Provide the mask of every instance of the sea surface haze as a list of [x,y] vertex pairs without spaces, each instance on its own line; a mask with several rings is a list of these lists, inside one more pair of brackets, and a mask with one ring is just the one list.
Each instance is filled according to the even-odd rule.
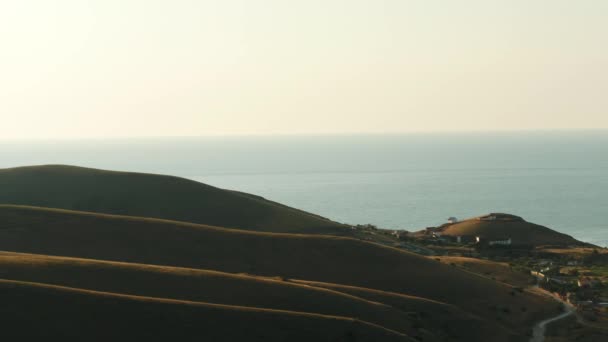
[[438,134],[267,137],[150,138],[140,139],[68,141],[0,141],[0,167],[46,164],[67,164],[108,169],[177,175],[220,187],[253,193],[342,222],[354,224],[371,223],[386,228],[414,230],[442,223],[450,216],[465,218],[491,212],[506,212],[522,216],[529,221],[545,225],[583,240],[604,246],[608,244],[608,131],[584,132],[456,133]]

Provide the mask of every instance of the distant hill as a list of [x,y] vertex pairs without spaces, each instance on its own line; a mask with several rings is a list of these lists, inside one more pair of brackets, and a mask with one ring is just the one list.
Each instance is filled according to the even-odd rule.
[[0,204],[16,204],[104,213],[158,218],[198,223],[233,228],[277,232],[294,232],[344,234],[348,232],[343,225],[310,213],[285,206],[265,199],[261,197],[234,191],[225,190],[182,178],[149,174],[118,172],[59,165],[48,165],[5,169],[0,169]]
[[[451,305],[480,319],[479,326],[490,327],[497,325],[512,332],[490,337],[495,341],[510,339],[509,333],[523,338],[532,322],[549,315],[549,309],[553,308],[552,301],[529,293],[516,294],[511,287],[411,253],[349,238],[332,236],[265,233],[221,228],[188,223],[145,218],[129,217],[15,206],[0,206],[0,250],[8,251],[192,268],[232,273],[243,273],[267,277],[279,277],[288,281],[308,281],[337,285],[326,285],[329,289],[350,294],[366,300],[386,300],[393,306],[403,302],[401,297],[389,293],[414,296]],[[431,315],[434,304],[426,310],[417,309]],[[434,322],[443,327],[448,325],[448,321]],[[85,286],[80,283],[70,283],[71,286]],[[23,271],[24,276],[31,276],[30,271]],[[67,272],[75,277],[81,272]],[[35,281],[51,281],[38,277]],[[180,287],[169,286],[177,291]]]
[[479,236],[482,241],[501,240],[511,238],[513,245],[528,245],[532,246],[547,245],[559,245],[563,246],[572,245],[583,245],[583,243],[566,234],[560,233],[549,228],[526,221],[522,218],[514,215],[498,213],[490,214],[462,221],[452,224],[446,224],[440,228],[442,235],[455,237],[460,236],[474,237]]

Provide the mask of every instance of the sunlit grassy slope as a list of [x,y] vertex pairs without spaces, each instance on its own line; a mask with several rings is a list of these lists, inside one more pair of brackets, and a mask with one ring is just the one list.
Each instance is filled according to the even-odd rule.
[[[0,252],[0,279],[5,279],[48,284],[114,293],[200,302],[311,313],[354,318],[376,324],[413,336],[424,335],[415,325],[424,325],[423,321],[391,306],[340,292],[276,279],[204,270],[71,258],[15,253]],[[432,334],[427,334],[425,340],[434,341]],[[426,303],[423,299],[412,298],[412,303],[419,301]]]
[[558,232],[546,227],[525,221],[481,221],[475,218],[456,223],[448,226],[443,230],[443,235],[454,236],[480,236],[486,240],[491,240],[511,238],[513,245],[582,245],[582,243],[576,240],[571,236]]
[[513,269],[508,263],[465,257],[442,256],[432,258],[437,259],[443,263],[457,266],[469,271],[509,284],[519,287],[525,287],[535,283],[536,279],[532,277],[529,273],[525,273],[520,270]]
[[28,205],[105,213],[159,218],[252,230],[284,232],[297,232],[343,234],[349,231],[341,225],[316,215],[282,205],[253,195],[216,188],[208,185],[177,177],[136,173],[118,172],[59,165],[49,165],[6,169],[0,169],[0,203]]
[[[245,273],[261,276],[303,280],[345,285],[420,297],[452,305],[493,325],[498,324],[522,337],[534,321],[547,315],[547,310],[554,308],[546,299],[530,294],[514,294],[511,287],[408,252],[343,237],[264,233],[220,228],[180,222],[15,206],[0,206],[0,250],[129,262],[204,269],[232,273]],[[346,292],[368,300],[375,299]]]

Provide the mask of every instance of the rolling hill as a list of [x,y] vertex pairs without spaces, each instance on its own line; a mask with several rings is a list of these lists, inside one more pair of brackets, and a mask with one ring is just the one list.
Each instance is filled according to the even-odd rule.
[[[127,263],[15,253],[0,252],[0,279],[38,283],[112,293],[197,302],[308,313],[357,319],[375,324],[413,336],[423,334],[414,325],[425,325],[422,321],[388,305],[383,304],[340,292],[271,278],[267,278],[205,270]],[[426,334],[425,340],[436,341],[431,334]],[[462,313],[452,309],[453,314]],[[441,304],[437,304],[437,308],[442,308]]]
[[0,204],[15,204],[135,216],[150,217],[197,223],[233,228],[278,232],[294,232],[344,234],[348,232],[345,226],[313,214],[285,206],[254,195],[221,189],[193,181],[177,177],[138,173],[118,172],[59,165],[49,165],[4,169],[0,169]]
[[508,263],[474,258],[451,256],[443,256],[439,257],[431,257],[434,259],[444,263],[460,267],[466,270],[515,286],[524,288],[525,287],[535,283],[536,279],[529,274],[513,269]]
[[[429,310],[421,310],[425,303],[444,303],[479,320],[479,327],[501,326],[497,330],[480,328],[479,331],[509,331],[499,336],[492,336],[493,340],[523,340],[532,322],[551,313],[555,306],[546,299],[526,292],[514,295],[511,287],[408,252],[344,237],[317,235],[283,234],[228,229],[175,221],[6,205],[0,207],[0,250],[7,251],[189,268],[237,274],[242,273],[264,277],[279,277],[287,282],[325,288],[367,301],[377,301],[406,312],[401,294],[422,298],[416,302],[416,312],[434,312],[437,304],[428,304]],[[90,288],[92,281],[77,283],[77,275],[70,280],[54,278],[49,275],[32,278],[35,273],[22,264],[23,271],[14,270],[6,276],[34,282],[55,282],[60,285]],[[132,290],[109,287],[95,289],[159,296],[167,294],[140,292],[134,284]],[[433,323],[441,327],[448,324],[446,320]],[[87,274],[81,269],[67,274]],[[179,293],[177,285],[166,286]],[[261,302],[247,304],[272,306]],[[398,328],[387,319],[387,326]],[[212,300],[204,297],[194,299]]]
[[379,326],[349,318],[275,310],[203,303],[109,293],[42,284],[5,280],[0,280],[0,317],[2,321],[2,335],[5,339],[18,341],[41,340],[86,341],[253,341],[371,341],[416,341],[406,336]]
[[585,244],[566,234],[560,233],[549,228],[526,221],[520,217],[507,214],[491,214],[466,220],[451,224],[447,224],[441,227],[441,232],[443,236],[467,236],[472,237],[479,236],[483,241],[494,240],[499,240],[511,238],[513,245],[523,245],[528,246],[551,245],[565,246],[574,245],[583,245]]

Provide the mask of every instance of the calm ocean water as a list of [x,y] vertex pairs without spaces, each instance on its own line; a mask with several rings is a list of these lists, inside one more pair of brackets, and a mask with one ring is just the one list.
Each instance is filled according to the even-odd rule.
[[253,137],[149,139],[104,141],[0,142],[0,167],[40,164],[69,164],[110,169],[160,173],[178,175],[220,187],[245,191],[347,223],[372,223],[382,227],[414,230],[441,223],[449,216],[464,218],[495,211],[517,214],[532,222],[542,224],[574,236],[579,239],[608,246],[608,132],[566,133],[419,134],[394,136]]

